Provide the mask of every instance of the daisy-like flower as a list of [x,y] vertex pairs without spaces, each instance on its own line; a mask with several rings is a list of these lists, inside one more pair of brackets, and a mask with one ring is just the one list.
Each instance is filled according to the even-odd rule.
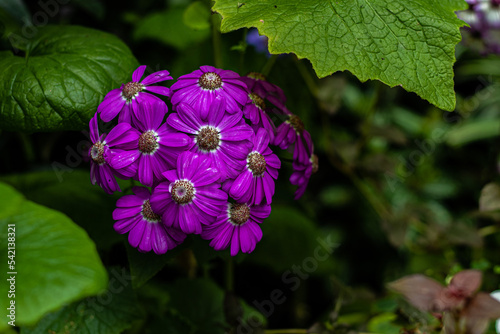
[[307,187],[309,180],[312,175],[318,171],[318,158],[316,154],[312,154],[308,162],[309,163],[304,164],[294,163],[293,166],[294,171],[290,177],[290,183],[298,186],[293,199],[297,200],[303,195]]
[[286,96],[281,88],[267,81],[266,77],[262,74],[257,72],[251,72],[245,76],[244,76],[239,79],[246,84],[249,91],[256,94],[262,98],[267,100],[275,106],[280,109],[284,109],[286,101]]
[[98,121],[98,116],[96,113],[89,123],[92,145],[89,150],[88,155],[90,159],[91,165],[90,175],[92,184],[97,184],[103,188],[109,195],[116,191],[121,191],[119,186],[115,178],[117,176],[123,179],[132,177],[135,172],[134,168],[124,169],[111,167],[110,163],[115,155],[123,152],[119,149],[114,148],[129,141],[131,137],[133,129],[129,123],[120,123],[107,134],[99,134]]
[[248,92],[245,84],[239,80],[240,76],[235,72],[227,70],[218,69],[211,66],[201,66],[199,70],[196,70],[189,74],[181,76],[171,87],[172,93],[171,101],[175,108],[181,103],[189,104],[194,110],[198,112],[202,119],[207,119],[210,107],[217,97],[224,97],[226,101],[226,107],[228,112],[232,114],[239,112],[242,106],[246,104]]
[[160,101],[144,102],[139,108],[139,112],[134,122],[139,130],[133,129],[136,135],[121,152],[115,155],[111,161],[111,165],[115,168],[128,169],[135,165],[134,169],[137,170],[137,175],[133,176],[146,186],[151,186],[155,183],[164,179],[162,173],[167,170],[171,169],[175,166],[178,155],[189,147],[190,138],[185,134],[178,132],[171,128],[165,123],[162,124],[164,117],[167,112],[167,108],[164,102]]
[[273,144],[280,147],[282,149],[286,149],[297,141],[297,137],[301,135],[305,129],[304,125],[302,121],[298,116],[293,114],[286,109],[284,109],[283,112],[287,117],[285,121],[277,127],[275,136]]
[[150,194],[149,190],[143,187],[132,187],[133,195],[126,195],[117,200],[117,207],[113,213],[113,219],[116,221],[113,227],[118,233],[122,234],[129,233],[128,240],[131,246],[138,249],[141,252],[148,252],[152,250],[157,254],[163,254],[179,245],[184,241],[186,234],[177,229],[165,226],[162,222],[161,217],[152,210],[150,202]]
[[169,88],[161,86],[149,86],[152,84],[167,80],[173,80],[168,71],[164,70],[153,73],[147,76],[144,80],[140,81],[146,69],[146,65],[142,65],[136,69],[133,73],[131,82],[123,84],[121,88],[111,90],[106,96],[103,101],[98,107],[97,111],[100,115],[103,121],[108,122],[115,118],[119,114],[119,122],[131,122],[132,112],[138,114],[138,106],[145,101],[163,101],[157,97],[148,93],[150,92],[170,97],[170,92]]
[[208,159],[210,165],[217,168],[220,173],[221,181],[226,179],[235,177],[242,169],[245,160],[252,147],[250,139],[253,135],[253,131],[250,126],[245,123],[240,112],[232,115],[225,113],[224,98],[220,97],[213,100],[210,108],[210,112],[206,121],[202,120],[200,116],[194,111],[192,107],[184,103],[179,104],[177,108],[178,113],[170,114],[167,121],[168,124],[179,131],[186,133],[191,137],[191,145],[190,150]]
[[219,171],[215,168],[210,166],[209,160],[198,154],[187,151],[178,156],[177,169],[167,171],[163,173],[168,181],[162,182],[155,188],[151,197],[151,204],[154,211],[162,215],[164,223],[168,226],[180,229],[185,233],[201,234],[202,230],[202,225],[207,225],[211,224],[223,209],[228,197],[227,193],[220,189],[219,176]]
[[227,203],[227,210],[223,210],[218,216],[215,222],[203,230],[201,237],[207,240],[211,240],[210,244],[216,251],[226,249],[230,243],[231,256],[235,256],[240,250],[244,253],[250,253],[254,250],[256,245],[262,239],[262,231],[259,225],[266,218],[271,214],[271,205],[265,205],[254,206],[243,203]]
[[229,191],[230,196],[240,203],[247,203],[250,205],[259,205],[263,203],[271,204],[275,189],[274,179],[278,178],[278,169],[282,166],[279,158],[273,153],[269,147],[269,135],[266,129],[259,129],[253,140],[254,148],[248,155],[246,161],[246,165],[242,173],[234,180],[229,180],[225,182],[224,189]]

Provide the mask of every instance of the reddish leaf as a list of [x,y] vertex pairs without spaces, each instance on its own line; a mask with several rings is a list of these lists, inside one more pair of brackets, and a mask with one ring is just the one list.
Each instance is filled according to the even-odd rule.
[[463,295],[463,297],[471,297],[479,288],[481,284],[482,280],[482,273],[477,270],[464,270],[454,275],[449,285],[450,290],[454,293],[458,295]]
[[433,311],[436,307],[435,303],[436,299],[444,288],[440,283],[421,274],[417,274],[413,275],[407,276],[388,284],[389,288],[401,294],[415,307],[423,311]]

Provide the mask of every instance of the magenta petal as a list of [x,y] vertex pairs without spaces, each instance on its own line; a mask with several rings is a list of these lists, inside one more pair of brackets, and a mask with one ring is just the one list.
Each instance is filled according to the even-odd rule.
[[109,163],[115,169],[121,169],[131,165],[132,164],[138,159],[141,154],[139,150],[135,150],[133,151],[120,151],[120,153],[116,153],[113,157]]
[[281,166],[281,162],[277,156],[278,155],[272,154],[270,155],[265,156],[266,164],[274,168],[279,169]]
[[151,160],[152,156],[146,154],[142,154],[139,160],[139,167],[138,171],[139,181],[143,184],[147,186],[152,186],[153,182],[153,173],[151,164]]
[[125,101],[121,94],[123,89],[119,88],[118,89],[114,89],[109,92],[108,93],[101,104],[100,103],[97,109],[97,113],[99,113],[102,120],[108,122],[112,120],[120,112],[124,105]]
[[133,82],[140,82],[140,80],[144,73],[147,66],[145,65],[141,65],[133,72],[132,79]]
[[122,234],[129,232],[136,224],[137,222],[137,219],[125,219],[121,220],[117,220],[114,224],[113,227],[117,233]]
[[134,195],[125,195],[117,200],[116,204],[117,208],[122,208],[139,207],[143,205],[144,199]]
[[235,180],[232,185],[230,190],[230,194],[233,198],[237,199],[242,197],[246,192],[250,190],[250,187],[253,176],[251,172],[247,169],[248,170],[243,171]]
[[150,198],[150,192],[147,188],[139,186],[134,186],[133,188],[132,186],[132,191],[136,196],[145,200]]
[[258,130],[254,143],[255,143],[255,150],[259,152],[263,152],[269,145],[269,135],[266,129],[262,128]]
[[166,87],[160,86],[149,86],[145,88],[146,91],[162,95],[169,97],[170,95],[170,89]]
[[184,205],[179,207],[178,216],[179,221],[179,225],[181,229],[184,233],[191,234],[191,233],[196,234],[201,234],[202,230],[201,225],[192,211],[191,204],[187,204],[189,205]]
[[252,221],[250,221],[245,225],[247,228],[247,233],[251,234],[256,242],[259,242],[262,238],[263,235],[262,230],[258,224]]
[[146,77],[141,83],[144,85],[151,85],[151,84],[159,82],[173,79],[170,75],[170,74],[167,70],[163,70],[151,74]]
[[141,252],[148,252],[152,250],[152,239],[153,235],[152,234],[153,230],[152,225],[156,224],[154,223],[147,222],[143,225],[145,225],[142,239],[137,249]]
[[162,216],[163,222],[167,227],[169,227],[173,226],[175,222],[178,218],[179,206],[171,200],[170,203],[167,207]]
[[231,242],[231,250],[230,252],[231,256],[236,256],[240,249],[240,243],[239,230],[237,227],[232,235]]
[[215,182],[219,179],[220,175],[220,173],[218,169],[212,168],[208,168],[203,170],[202,170],[193,177],[192,181],[196,187],[201,186],[207,185]]
[[[248,139],[252,136],[254,132],[253,131],[251,127],[247,125],[243,125],[241,126],[236,126],[221,132],[221,138],[222,140],[233,141],[240,141]],[[261,129],[264,131],[268,132],[264,129]]]
[[137,248],[141,241],[146,227],[147,222],[141,219],[134,227],[129,233],[128,239],[131,246],[135,248]]
[[114,146],[121,143],[120,137],[127,133],[131,128],[131,125],[127,123],[119,123],[112,129],[106,137],[106,143],[110,146]]
[[164,126],[162,126],[157,132],[160,138],[160,145],[164,145],[170,147],[186,147],[191,143],[192,139],[183,133],[175,132],[167,132],[163,130]]
[[264,173],[263,178],[263,185],[267,204],[271,204],[273,195],[274,195],[275,189],[275,185],[274,181],[268,173]]
[[179,179],[177,172],[177,170],[173,169],[175,170],[171,170],[165,171],[161,174],[170,182],[173,182]]
[[99,137],[98,118],[98,114],[96,113],[91,119],[89,123],[90,132],[90,136],[92,143],[95,143],[99,141]]
[[[114,220],[117,220],[130,218],[135,216],[139,213],[140,213],[141,208],[136,206],[135,207],[117,208],[114,210],[112,216]],[[140,205],[142,206],[142,202]]]
[[170,114],[167,120],[168,125],[169,125],[179,131],[180,131],[192,134],[196,134],[198,128],[194,128],[189,125],[188,125],[182,120],[181,119],[177,113],[172,113],[174,114]]

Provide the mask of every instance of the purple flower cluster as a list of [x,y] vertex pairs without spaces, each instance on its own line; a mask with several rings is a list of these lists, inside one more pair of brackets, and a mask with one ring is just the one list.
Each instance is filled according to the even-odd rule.
[[[311,137],[298,117],[285,108],[285,96],[282,90],[255,73],[242,78],[235,72],[203,66],[198,70],[180,77],[170,88],[151,85],[172,78],[167,70],[154,73],[141,80],[147,67],[141,66],[132,73],[132,81],[108,93],[90,122],[90,132],[93,146],[89,149],[92,183],[100,186],[109,194],[121,190],[115,177],[139,181],[143,186],[132,187],[132,193],[119,199],[113,215],[115,231],[122,234],[128,233],[129,243],[140,251],[162,254],[182,243],[187,234],[200,234],[216,250],[230,249],[231,255],[252,252],[262,237],[260,225],[270,214],[275,185],[281,163],[269,146],[275,145],[283,149],[294,149],[292,184],[297,185],[296,199],[302,196],[311,175],[317,168]],[[99,134],[98,118],[105,122],[110,122],[117,118],[117,124],[107,133]],[[162,95],[170,99],[172,112],[161,98],[149,93]],[[284,120],[277,128],[271,117]]]
[[[471,37],[478,37],[483,44],[481,52],[484,54],[493,53],[500,54],[500,0],[465,0],[469,5],[469,9],[457,13],[462,20],[469,24],[470,28],[465,29],[471,33]],[[468,43],[472,46],[475,45]]]

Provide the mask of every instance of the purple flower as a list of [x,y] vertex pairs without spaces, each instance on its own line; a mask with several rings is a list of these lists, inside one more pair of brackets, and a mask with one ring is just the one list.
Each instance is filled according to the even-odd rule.
[[179,230],[164,225],[161,220],[161,216],[157,214],[152,210],[150,202],[150,194],[149,190],[143,187],[133,187],[132,190],[135,195],[128,195],[124,196],[117,201],[117,207],[113,213],[113,219],[116,221],[113,227],[118,233],[123,234],[129,232],[128,239],[131,246],[138,249],[141,252],[148,252],[152,250],[157,254],[163,254],[172,249],[184,241],[186,234]]
[[303,195],[307,187],[310,178],[312,174],[316,173],[318,169],[318,158],[316,154],[312,154],[310,158],[306,164],[293,163],[293,167],[294,171],[290,177],[290,183],[298,186],[293,199],[298,200]]
[[288,119],[278,126],[276,130],[276,135],[273,144],[280,147],[282,149],[287,149],[290,145],[295,143],[300,135],[301,136],[304,131],[304,125],[299,117],[291,113],[285,109],[284,112]]
[[258,30],[254,28],[255,29],[250,29],[247,34],[246,39],[247,43],[255,47],[257,53],[266,53],[266,54],[269,58],[271,55],[268,50],[268,39],[267,37],[263,35],[261,36],[258,31]]
[[281,88],[267,81],[265,76],[263,74],[255,72],[251,72],[245,76],[240,78],[247,86],[249,91],[256,94],[262,98],[267,100],[275,106],[280,109],[284,109],[286,102],[286,96]]
[[125,84],[120,88],[111,90],[106,96],[103,101],[98,107],[97,112],[100,113],[101,119],[106,122],[111,121],[120,113],[119,122],[131,122],[132,110],[136,115],[138,112],[138,106],[145,101],[163,101],[157,97],[148,93],[149,92],[155,93],[166,96],[170,96],[170,92],[169,88],[161,86],[148,86],[152,84],[167,80],[172,80],[169,72],[165,70],[153,73],[147,76],[144,80],[140,81],[146,69],[146,65],[142,65],[133,72],[132,78],[132,82]]
[[240,250],[244,253],[250,253],[254,250],[256,245],[262,239],[262,232],[259,224],[270,215],[272,209],[270,205],[250,206],[244,203],[227,203],[227,210],[223,210],[218,216],[214,223],[204,229],[201,235],[202,238],[209,240],[211,239],[210,246],[218,251],[227,248],[230,243],[231,255],[235,256]]
[[225,97],[227,110],[231,115],[241,110],[241,106],[246,103],[248,92],[245,84],[239,80],[240,76],[233,71],[218,69],[211,66],[201,66],[200,70],[196,70],[189,74],[180,77],[171,87],[172,93],[171,101],[175,108],[181,103],[189,104],[200,116],[203,120],[207,119],[209,110],[214,100],[218,97]]
[[190,141],[189,137],[170,128],[166,123],[162,124],[163,118],[167,112],[167,108],[164,102],[160,100],[151,102],[147,101],[140,105],[138,114],[135,123],[138,129],[130,129],[137,134],[132,141],[127,143],[127,147],[112,159],[111,164],[114,168],[130,169],[131,167],[137,170],[137,175],[134,175],[141,183],[147,186],[151,186],[155,183],[164,179],[162,173],[165,171],[174,167],[179,154],[187,149]]
[[109,165],[115,154],[121,153],[120,149],[111,149],[130,140],[132,127],[127,123],[120,123],[110,131],[108,135],[104,134],[100,135],[98,127],[98,115],[96,113],[89,123],[92,145],[89,150],[88,154],[91,161],[91,166],[90,175],[92,184],[99,184],[109,195],[115,191],[121,191],[117,182],[115,176],[125,179],[131,177],[135,172],[134,168],[126,169],[114,169]]
[[269,147],[269,135],[266,129],[259,129],[253,140],[254,146],[253,150],[248,154],[246,166],[241,174],[234,180],[228,180],[224,185],[224,189],[229,191],[230,196],[239,202],[243,202],[252,205],[259,205],[263,203],[271,204],[275,189],[274,179],[278,178],[278,170],[281,165],[279,158],[273,153]]
[[216,168],[210,167],[210,162],[202,156],[188,151],[181,154],[178,159],[177,164],[177,169],[167,171],[163,173],[168,181],[160,183],[153,191],[151,198],[151,204],[154,211],[162,214],[163,221],[167,226],[181,229],[184,233],[190,233],[201,234],[203,225],[211,224],[223,209],[228,197],[227,193],[220,189],[219,176],[219,172]]
[[167,123],[174,128],[187,134],[192,138],[190,150],[197,153],[205,158],[210,162],[210,166],[216,167],[220,173],[221,180],[235,177],[241,170],[248,153],[252,147],[250,139],[253,134],[253,130],[244,121],[241,113],[236,113],[232,115],[225,113],[224,102],[224,97],[214,98],[210,107],[210,112],[206,121],[202,120],[192,107],[184,103],[179,104],[177,108],[178,113],[170,114],[168,118]]

